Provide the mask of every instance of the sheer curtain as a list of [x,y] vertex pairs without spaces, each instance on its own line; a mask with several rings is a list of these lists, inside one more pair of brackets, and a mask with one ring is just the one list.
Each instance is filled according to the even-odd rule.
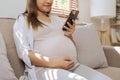
[[60,16],[65,16],[69,14],[71,10],[75,9],[76,11],[78,8],[78,3],[77,5],[78,1],[79,0],[54,0],[52,8],[51,13],[56,14],[58,14]]

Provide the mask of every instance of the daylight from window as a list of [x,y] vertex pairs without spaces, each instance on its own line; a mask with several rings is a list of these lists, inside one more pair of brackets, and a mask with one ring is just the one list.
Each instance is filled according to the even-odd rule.
[[77,0],[54,0],[51,13],[53,13],[61,15],[68,15],[71,10],[73,9],[77,9]]

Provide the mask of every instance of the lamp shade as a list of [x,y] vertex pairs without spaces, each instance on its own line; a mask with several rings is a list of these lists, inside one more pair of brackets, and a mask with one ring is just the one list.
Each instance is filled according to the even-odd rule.
[[90,3],[90,16],[96,18],[102,18],[100,17],[107,18],[111,18],[116,16],[116,0],[91,0]]

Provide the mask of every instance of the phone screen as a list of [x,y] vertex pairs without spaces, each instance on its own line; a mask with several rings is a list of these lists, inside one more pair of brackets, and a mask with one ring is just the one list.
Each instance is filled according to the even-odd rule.
[[63,27],[63,30],[67,30],[64,28],[64,26],[69,27],[67,23],[68,22],[71,24],[73,24],[72,20],[75,20],[77,17],[79,13],[79,11],[77,10],[72,10],[69,15],[69,16],[66,21]]

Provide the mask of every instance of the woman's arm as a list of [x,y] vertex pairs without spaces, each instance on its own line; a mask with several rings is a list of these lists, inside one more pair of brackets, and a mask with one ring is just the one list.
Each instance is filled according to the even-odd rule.
[[67,30],[63,31],[65,32],[65,36],[66,36],[71,39],[75,46],[75,42],[72,36],[73,32],[74,34],[75,29],[75,25],[76,25],[74,20],[73,19],[73,24],[71,25],[68,21],[67,25],[68,23],[69,28],[65,26],[63,27]]
[[74,64],[73,59],[72,61],[69,57],[65,57],[56,59],[50,59],[49,57],[43,56],[39,54],[34,52],[35,51],[29,50],[29,54],[28,54],[32,64],[33,64],[37,66],[44,67],[55,68],[59,68],[68,69],[74,66]]
[[26,21],[24,16],[22,14],[20,15],[19,16],[16,20],[13,27],[13,35],[16,48],[18,56],[22,61],[23,59],[23,61],[27,66],[31,68],[32,66],[30,60],[28,56],[28,50],[32,49],[30,48],[30,44],[28,40],[27,34],[29,34],[26,29],[27,29]]

